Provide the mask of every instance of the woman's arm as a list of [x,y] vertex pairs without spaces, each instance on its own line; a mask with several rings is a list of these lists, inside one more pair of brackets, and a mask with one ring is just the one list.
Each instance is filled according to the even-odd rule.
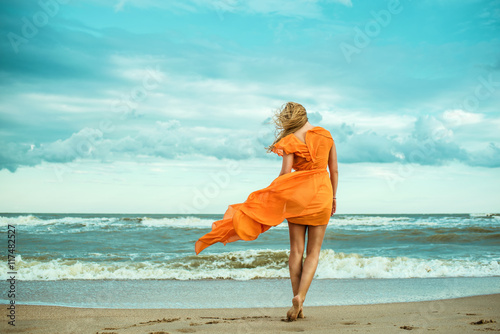
[[333,200],[331,216],[332,215],[336,212],[336,196],[338,181],[338,170],[337,155],[336,150],[335,143],[334,141],[331,150],[330,150],[328,166],[330,171],[330,178],[332,186],[333,192]]
[[282,168],[279,175],[280,176],[291,172],[292,166],[293,164],[294,154],[292,153],[288,154],[283,154]]

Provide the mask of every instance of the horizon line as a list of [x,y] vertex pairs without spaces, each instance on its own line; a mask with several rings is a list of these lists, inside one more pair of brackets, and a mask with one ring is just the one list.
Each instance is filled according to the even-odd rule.
[[[114,212],[32,212],[21,211],[17,212],[0,212],[0,215],[7,214],[73,214],[92,214],[97,215],[101,214],[106,215],[223,215],[225,214],[220,212],[214,213],[161,213],[127,212],[122,213]],[[380,212],[354,213],[337,213],[332,216],[333,217],[336,215],[378,215],[376,214],[389,215],[405,214],[414,215],[421,215],[432,214],[439,215],[452,214],[456,215],[463,214],[476,214],[483,215],[500,216],[500,211],[496,212],[487,212],[481,211],[483,212],[420,212],[422,213],[414,212],[388,212],[384,213]]]

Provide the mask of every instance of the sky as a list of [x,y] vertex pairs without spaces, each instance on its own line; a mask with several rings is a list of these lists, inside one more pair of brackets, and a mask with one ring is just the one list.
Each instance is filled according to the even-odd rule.
[[274,111],[288,101],[300,102],[307,110],[311,124],[329,129],[335,141],[339,161],[338,214],[403,213],[500,213],[500,0],[403,0],[399,1],[313,0],[214,0],[100,0],[78,1],[74,0],[0,1],[0,212],[117,213],[224,213],[228,205],[243,202],[251,192],[268,186],[280,173],[281,158],[264,150],[274,139],[274,130],[269,121]]

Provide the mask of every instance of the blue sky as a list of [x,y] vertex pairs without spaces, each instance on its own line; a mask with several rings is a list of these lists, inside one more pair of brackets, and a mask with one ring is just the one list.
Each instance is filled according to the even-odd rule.
[[250,192],[267,186],[280,172],[280,158],[264,151],[273,139],[273,128],[268,122],[273,111],[288,100],[303,103],[310,115],[311,123],[328,128],[336,142],[339,162],[338,213],[369,213],[500,212],[500,204],[500,1],[471,0],[395,1],[318,0],[285,1],[195,0],[173,1],[143,0],[87,1],[1,1],[0,6],[0,212],[219,213],[223,213],[229,204],[243,202]]

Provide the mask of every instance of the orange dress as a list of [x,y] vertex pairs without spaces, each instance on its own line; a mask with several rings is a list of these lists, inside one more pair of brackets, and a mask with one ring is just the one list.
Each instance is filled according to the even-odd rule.
[[252,192],[244,203],[230,205],[221,220],[212,223],[212,231],[201,237],[195,244],[195,251],[198,255],[202,250],[218,242],[225,244],[239,240],[254,240],[262,233],[286,220],[291,223],[316,226],[328,224],[331,215],[333,193],[329,174],[327,170],[329,155],[333,142],[330,132],[318,126],[307,131],[305,137],[305,144],[293,134],[289,134],[276,143],[272,151],[279,155],[294,153],[294,160],[292,168],[296,171],[279,176],[266,188]]

